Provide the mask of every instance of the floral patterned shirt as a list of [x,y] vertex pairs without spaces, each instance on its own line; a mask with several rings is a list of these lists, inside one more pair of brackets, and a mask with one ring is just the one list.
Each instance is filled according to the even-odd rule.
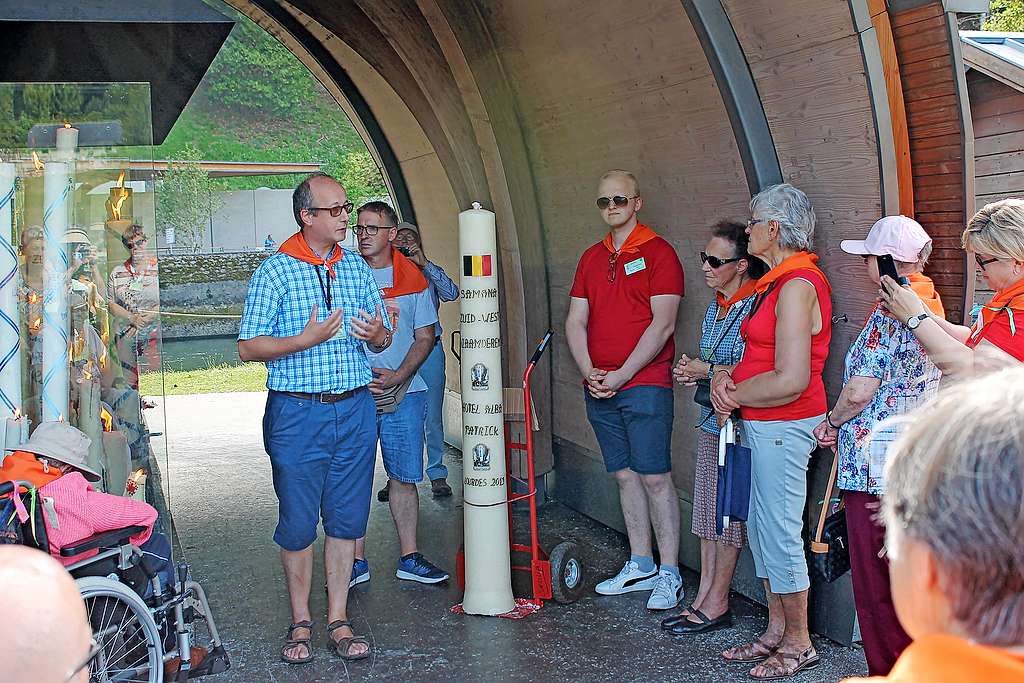
[[839,489],[882,495],[885,489],[884,472],[887,450],[900,431],[896,425],[883,423],[888,419],[905,413],[937,392],[941,373],[931,361],[915,336],[904,324],[884,314],[877,306],[847,354],[845,366],[844,385],[853,377],[867,377],[882,380],[879,389],[862,412],[841,426],[837,444],[839,457],[838,484]]

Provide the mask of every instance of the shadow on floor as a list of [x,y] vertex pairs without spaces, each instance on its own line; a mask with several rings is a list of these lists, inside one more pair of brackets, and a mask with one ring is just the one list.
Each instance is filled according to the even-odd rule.
[[[288,603],[272,533],[276,522],[276,502],[260,429],[264,398],[262,393],[167,397],[170,507],[187,557],[207,591],[233,664],[230,672],[205,679],[213,683],[380,681],[746,681],[746,667],[726,664],[718,655],[723,649],[755,637],[765,625],[765,609],[738,596],[733,597],[734,629],[700,636],[671,638],[658,630],[660,615],[646,611],[646,592],[608,598],[593,594],[592,585],[617,571],[627,555],[624,536],[555,502],[544,506],[540,514],[541,539],[549,548],[566,539],[579,543],[588,573],[588,592],[574,605],[547,604],[540,612],[521,621],[453,615],[448,610],[462,599],[454,580],[435,587],[396,580],[397,541],[387,504],[372,502],[367,548],[372,580],[353,589],[349,614],[358,632],[369,636],[374,645],[374,657],[347,665],[327,650],[323,564],[315,568],[311,604],[314,617],[314,663],[295,667],[278,661],[288,617]],[[462,504],[459,486],[451,499],[432,499],[428,485],[420,487],[420,551],[454,576],[454,556],[462,538]],[[862,652],[815,638],[824,665],[794,681],[834,681],[865,672]],[[459,483],[462,464],[457,450],[446,454],[452,484]],[[685,574],[688,597],[696,592],[696,574]],[[386,479],[379,463],[374,490]],[[322,558],[322,534],[316,552]]]

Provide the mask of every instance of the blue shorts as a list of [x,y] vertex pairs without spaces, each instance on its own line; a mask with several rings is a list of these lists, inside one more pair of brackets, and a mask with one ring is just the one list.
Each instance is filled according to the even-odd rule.
[[377,431],[380,441],[384,466],[389,479],[407,483],[417,483],[423,480],[424,427],[426,416],[426,390],[406,394],[393,413],[377,414],[376,419]]
[[671,437],[674,409],[673,395],[671,388],[652,386],[634,386],[606,399],[595,399],[584,389],[588,417],[600,446],[607,471],[614,472],[628,468],[640,474],[663,474],[671,471]]
[[375,461],[374,403],[368,391],[361,388],[351,397],[335,403],[326,403],[298,398],[274,391],[269,392],[263,423],[264,444],[271,461],[274,487],[279,501],[279,519],[273,540],[285,551],[304,550],[316,540],[318,526],[322,518],[325,535],[336,538],[357,539],[365,536]]

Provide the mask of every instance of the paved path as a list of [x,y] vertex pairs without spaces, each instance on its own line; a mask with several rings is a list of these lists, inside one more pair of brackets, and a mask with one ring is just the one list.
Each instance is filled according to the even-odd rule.
[[[226,674],[206,679],[213,683],[388,681],[745,681],[746,668],[724,664],[717,653],[756,634],[766,621],[762,607],[734,596],[734,629],[686,639],[663,635],[658,629],[658,616],[645,610],[646,593],[607,599],[590,592],[574,605],[549,604],[536,615],[520,621],[451,615],[449,608],[461,599],[454,581],[440,587],[410,584],[394,578],[397,544],[388,508],[373,500],[367,549],[373,580],[354,589],[350,614],[359,632],[367,634],[375,645],[374,658],[346,665],[325,648],[323,567],[316,567],[312,605],[317,621],[314,637],[315,663],[296,668],[277,661],[288,618],[287,601],[272,533],[276,522],[276,502],[260,430],[265,394],[212,394],[166,397],[169,463],[162,465],[167,475],[171,507],[181,540],[196,575],[208,591],[234,667]],[[556,503],[542,508],[541,538],[550,544],[569,539],[581,544],[591,586],[620,567],[626,552],[623,536]],[[420,549],[432,560],[454,573],[454,554],[461,540],[462,510],[460,497],[433,500],[427,487],[421,489]],[[825,665],[797,681],[833,681],[864,672],[862,653],[816,638]],[[457,451],[449,457],[456,483],[461,470]],[[695,594],[695,575],[687,575],[687,596]],[[151,429],[159,431],[159,421],[151,414]],[[378,467],[376,488],[384,481],[383,471]]]

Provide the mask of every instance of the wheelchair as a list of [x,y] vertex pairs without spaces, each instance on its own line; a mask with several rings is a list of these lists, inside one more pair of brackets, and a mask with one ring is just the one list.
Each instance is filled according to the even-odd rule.
[[[183,562],[175,566],[175,585],[165,586],[140,549],[128,540],[146,529],[141,525],[102,533],[60,549],[61,558],[74,558],[93,550],[99,550],[98,554],[67,566],[82,596],[96,643],[96,656],[90,664],[90,683],[162,683],[165,679],[165,663],[176,659],[181,662],[171,680],[181,683],[191,679],[226,671],[231,666],[201,584],[189,579],[189,566]],[[49,545],[43,515],[44,506],[38,491],[30,482],[14,482],[0,482],[0,543],[20,543],[49,553]],[[207,647],[207,654],[196,667],[191,660],[192,646],[197,644]],[[21,505],[17,507],[14,495],[19,497]]]

